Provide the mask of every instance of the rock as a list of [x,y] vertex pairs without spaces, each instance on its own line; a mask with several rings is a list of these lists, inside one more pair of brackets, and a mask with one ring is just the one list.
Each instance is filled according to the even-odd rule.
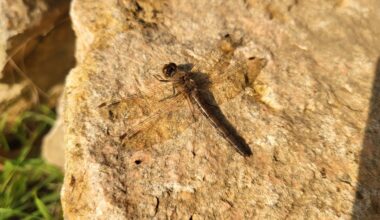
[[64,138],[64,134],[63,129],[62,120],[58,119],[55,124],[51,131],[44,137],[42,148],[42,156],[47,162],[56,166],[62,169],[64,169]]
[[[1,80],[0,85],[0,110],[1,116],[7,115],[7,125],[12,125],[12,123],[20,114],[36,105],[46,103],[52,108],[56,107],[58,98],[66,75],[73,66],[75,62],[74,55],[74,43],[75,37],[73,32],[68,14],[70,0],[50,0],[36,1],[8,0],[0,2],[0,67],[2,71],[0,75]],[[44,143],[43,150],[43,155],[46,160],[63,168],[63,134],[58,132],[62,130],[55,125],[56,129],[53,130],[54,135],[50,135]]]
[[1,80],[0,85],[0,112],[7,115],[9,124],[23,112],[35,105],[40,103],[40,100],[45,100],[50,98],[50,89],[58,84],[62,84],[67,73],[74,64],[74,36],[68,15],[69,0],[46,0],[40,1],[32,0],[28,1],[18,0],[8,0],[0,2],[0,68],[2,71],[0,75]]
[[[63,171],[64,167],[64,131],[63,120],[61,116],[63,107],[62,104],[59,104],[57,110],[57,118],[53,127],[49,132],[48,134],[44,136],[42,144],[42,149],[41,153],[43,158],[49,163],[54,165],[62,169]],[[59,91],[59,94],[61,94],[61,91]]]
[[[311,219],[348,219],[352,216],[374,218],[379,217],[371,207],[379,196],[362,195],[360,201],[355,199],[358,182],[359,159],[365,131],[373,80],[380,43],[378,28],[380,21],[378,1],[282,1],[278,3],[263,1],[102,1],[73,1],[71,15],[77,37],[77,67],[70,72],[65,89],[63,113],[66,151],[65,178],[62,194],[62,201],[65,218],[70,219],[246,219],[301,219],[307,216]],[[194,64],[193,71],[208,76],[211,82],[210,89],[216,102],[226,117],[252,148],[253,157],[241,157],[199,114],[195,123],[185,101],[156,101],[172,93],[170,85],[160,84],[153,76],[159,74],[164,63]],[[157,112],[174,111],[151,119],[139,133],[131,129],[154,112],[160,106],[170,106]],[[355,211],[361,205],[361,211]]]

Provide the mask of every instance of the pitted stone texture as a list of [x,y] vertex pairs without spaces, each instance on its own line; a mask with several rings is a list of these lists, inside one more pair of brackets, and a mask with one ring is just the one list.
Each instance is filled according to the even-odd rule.
[[[365,197],[354,205],[358,175],[360,156],[370,101],[372,85],[380,43],[378,25],[380,21],[378,1],[217,1],[98,1],[73,1],[71,14],[78,39],[77,53],[79,62],[68,78],[64,98],[64,116],[66,155],[66,169],[62,200],[65,217],[69,219],[246,219],[301,219],[307,217],[311,219],[350,219],[356,204],[362,205],[361,211],[356,212],[357,217],[377,217],[376,212],[371,212],[371,197]],[[154,120],[133,138],[120,140],[120,136],[135,123],[149,115],[159,106],[155,101],[170,93],[170,87],[158,83],[152,75],[160,73],[163,63],[172,62],[195,65],[194,69],[209,76],[212,82],[211,90],[217,103],[226,116],[250,145],[254,153],[252,157],[243,158],[228,145],[203,118],[193,122],[186,102],[177,108],[169,101],[175,111]],[[119,100],[113,105],[103,104]]]

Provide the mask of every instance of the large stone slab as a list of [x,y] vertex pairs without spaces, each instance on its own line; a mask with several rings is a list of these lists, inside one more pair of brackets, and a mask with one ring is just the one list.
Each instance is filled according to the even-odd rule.
[[[65,217],[69,219],[222,219],[350,219],[353,214],[357,217],[379,218],[378,196],[368,190],[359,175],[363,139],[366,135],[367,120],[380,45],[379,34],[379,1],[281,1],[276,2],[258,1],[115,1],[106,0],[96,1],[82,0],[73,2],[71,14],[78,39],[77,51],[78,65],[69,75],[65,89],[64,112],[66,155],[66,169],[62,200]],[[171,87],[158,82],[154,77],[166,62],[195,65],[193,69],[210,78],[210,91],[225,116],[249,144],[253,152],[252,157],[241,157],[198,113],[198,120],[194,122],[190,110],[185,102],[154,102],[171,93]],[[163,112],[169,109],[174,111],[151,120],[144,129],[131,138],[122,138],[129,128],[148,117],[165,103],[170,103],[169,108],[160,108]],[[358,184],[364,186],[359,199],[355,199]],[[376,187],[376,178],[371,180]]]

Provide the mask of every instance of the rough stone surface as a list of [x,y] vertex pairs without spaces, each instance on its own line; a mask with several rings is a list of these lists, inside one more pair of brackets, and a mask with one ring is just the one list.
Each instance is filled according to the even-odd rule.
[[[378,143],[372,142],[365,155],[360,152],[367,147],[365,139],[378,140],[379,126],[375,113],[369,124],[368,117],[378,102],[372,97],[376,90],[376,65],[380,49],[380,15],[380,2],[376,0],[294,1],[221,1],[140,1],[106,0],[96,1],[82,0],[73,2],[71,14],[78,39],[77,53],[78,65],[68,76],[64,98],[64,118],[66,151],[65,178],[62,199],[65,218],[72,219],[324,219],[379,218],[379,157],[371,156],[370,162],[363,162],[371,152],[379,156]],[[173,112],[154,119],[141,132],[130,138],[119,139],[126,130],[152,113],[161,103],[156,101],[170,93],[170,87],[157,82],[153,76],[161,71],[162,65],[171,61],[183,64],[190,63],[196,65],[192,68],[209,76],[211,83],[210,90],[224,114],[247,141],[254,153],[252,157],[242,158],[201,116],[195,123],[185,101],[177,103],[168,102]],[[115,101],[113,105],[102,104]]]
[[5,0],[0,2],[0,67],[1,71],[0,78],[0,113],[6,113],[9,121],[10,122],[22,112],[34,105],[39,103],[42,98],[50,98],[50,89],[60,83],[62,84],[67,73],[74,64],[74,36],[68,15],[69,4],[69,0]]

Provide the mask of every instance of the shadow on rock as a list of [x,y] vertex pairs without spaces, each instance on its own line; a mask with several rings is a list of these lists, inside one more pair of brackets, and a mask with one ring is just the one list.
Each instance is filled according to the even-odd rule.
[[360,157],[359,172],[356,196],[353,208],[353,219],[380,219],[380,57],[377,62],[375,73],[375,78],[373,84],[368,118],[363,141],[362,150]]

